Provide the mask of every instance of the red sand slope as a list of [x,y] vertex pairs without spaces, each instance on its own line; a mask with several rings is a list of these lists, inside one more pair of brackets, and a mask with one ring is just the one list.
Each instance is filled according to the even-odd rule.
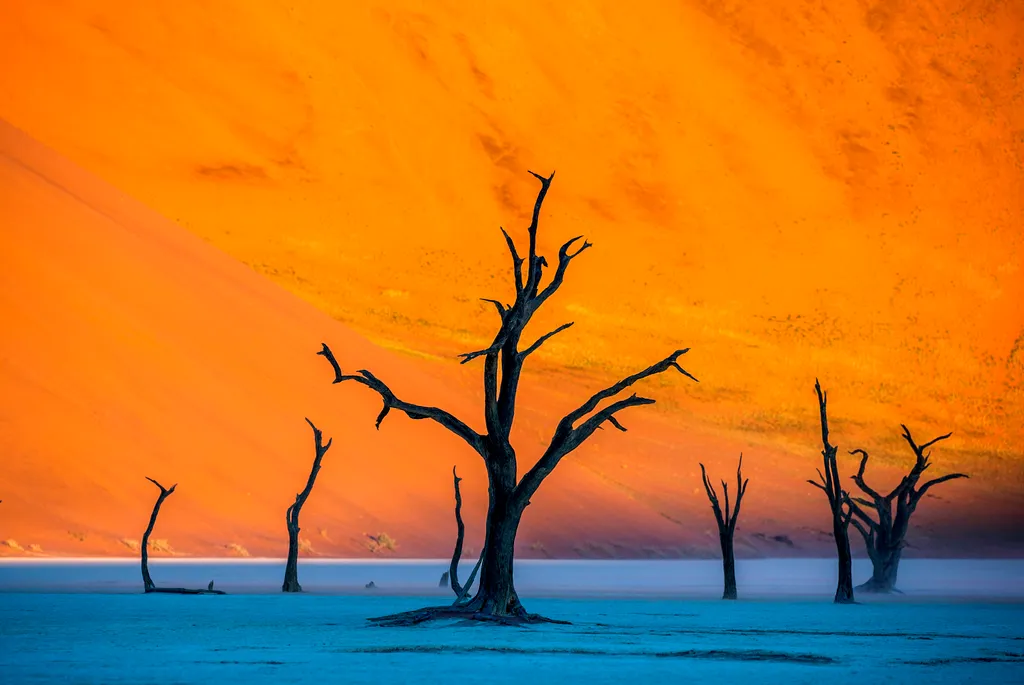
[[[367,534],[389,533],[402,556],[445,555],[452,544],[450,465],[459,462],[465,481],[470,536],[477,545],[484,493],[481,468],[464,446],[435,426],[392,415],[379,433],[372,428],[379,401],[362,387],[332,387],[326,362],[313,354],[321,340],[331,341],[345,367],[372,369],[405,397],[431,399],[476,423],[474,370],[430,365],[385,352],[216,249],[4,124],[0,126],[0,202],[4,218],[0,264],[0,454],[0,537],[2,554],[29,552],[72,554],[127,554],[143,530],[156,490],[142,476],[181,484],[165,507],[155,536],[181,555],[229,554],[280,555],[285,508],[304,481],[312,454],[312,437],[302,418],[309,415],[335,442],[304,515],[305,534],[317,554],[370,555]],[[648,556],[710,553],[716,544],[697,474],[697,457],[725,473],[738,449],[747,449],[751,489],[739,540],[744,554],[811,553],[828,549],[820,525],[823,503],[801,482],[813,460],[813,446],[791,453],[734,439],[706,436],[668,416],[639,412],[625,418],[630,434],[607,431],[562,466],[538,494],[521,534],[521,553],[533,556]],[[964,509],[924,506],[917,543],[938,554],[961,545],[990,553],[1009,533],[972,515],[973,505],[992,488],[978,480],[948,491]],[[517,439],[526,462],[559,415],[570,408],[593,382],[567,377],[561,391],[526,387]],[[673,378],[647,389],[662,399],[684,396],[699,387]],[[757,536],[789,535],[796,548]],[[956,527],[934,536],[955,519]],[[699,373],[699,356],[689,366]]]

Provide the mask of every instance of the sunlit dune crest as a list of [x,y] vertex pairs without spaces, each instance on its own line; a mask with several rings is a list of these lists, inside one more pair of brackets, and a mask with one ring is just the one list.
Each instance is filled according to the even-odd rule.
[[[283,554],[283,513],[312,458],[306,415],[337,441],[304,514],[303,536],[318,555],[444,555],[452,544],[450,467],[459,462],[469,511],[483,517],[483,471],[462,443],[435,427],[393,416],[373,431],[380,400],[363,388],[330,387],[328,368],[311,353],[327,338],[347,366],[372,369],[417,401],[442,404],[473,422],[479,417],[479,366],[457,367],[456,354],[485,346],[495,317],[477,297],[508,298],[512,285],[500,224],[521,241],[536,188],[526,171],[558,171],[542,217],[541,248],[550,255],[565,238],[584,233],[594,244],[535,323],[539,333],[576,321],[538,353],[524,384],[517,435],[524,464],[535,458],[558,418],[594,390],[683,346],[700,387],[660,378],[645,389],[659,404],[624,417],[629,433],[607,432],[564,463],[540,491],[524,520],[519,549],[526,556],[667,556],[712,554],[716,544],[696,461],[727,477],[741,449],[752,481],[736,543],[738,555],[807,554],[828,548],[821,495],[805,483],[817,462],[813,378],[827,388],[840,453],[864,446],[881,483],[895,483],[911,457],[900,437],[900,422],[924,440],[952,430],[953,438],[935,449],[933,470],[971,472],[921,504],[908,553],[1020,554],[1024,508],[1024,254],[1024,8],[1009,2],[951,11],[946,1],[908,5],[785,1],[741,4],[693,1],[581,7],[527,2],[436,5],[425,15],[411,2],[341,9],[334,3],[8,3],[0,27],[0,115],[57,154],[4,127],[0,388],[0,540],[0,553],[122,553],[140,536],[154,491],[143,475],[181,482],[154,534],[183,554]],[[373,547],[381,532],[398,542],[394,551]]]

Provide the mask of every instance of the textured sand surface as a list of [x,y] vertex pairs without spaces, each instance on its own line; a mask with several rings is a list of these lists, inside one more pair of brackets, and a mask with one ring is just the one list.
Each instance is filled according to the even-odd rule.
[[[582,232],[594,243],[536,325],[538,334],[569,319],[577,326],[549,342],[525,381],[519,451],[527,463],[559,416],[594,389],[683,345],[700,384],[653,383],[658,408],[628,418],[629,435],[604,435],[551,479],[526,519],[522,553],[584,555],[683,553],[714,548],[695,461],[704,458],[723,474],[744,449],[753,479],[744,531],[752,553],[805,553],[822,548],[819,495],[803,483],[815,463],[814,376],[831,390],[835,435],[841,448],[868,447],[886,484],[907,454],[897,424],[905,421],[922,440],[952,430],[955,437],[936,450],[934,471],[969,470],[976,477],[945,486],[921,507],[914,544],[933,552],[1021,550],[1024,509],[1024,305],[1021,246],[1024,220],[1024,16],[1020,4],[811,2],[709,3],[605,3],[583,9],[542,2],[458,3],[379,3],[341,11],[334,3],[5,2],[0,37],[0,117],[155,211],[141,207],[77,168],[4,131],[3,248],[3,412],[4,483],[32,481],[31,491],[2,493],[3,507],[31,504],[32,514],[4,512],[0,536],[54,551],[113,552],[141,526],[152,493],[141,473],[182,482],[158,534],[188,553],[211,553],[230,544],[261,550],[277,543],[287,493],[301,486],[310,448],[304,414],[336,437],[335,471],[310,500],[306,527],[314,549],[337,553],[366,550],[364,533],[389,532],[405,554],[442,553],[448,545],[449,464],[464,461],[471,507],[482,507],[481,474],[460,444],[432,428],[393,417],[379,434],[371,430],[378,401],[357,389],[323,388],[323,370],[308,350],[326,336],[357,367],[380,369],[423,401],[446,402],[475,418],[479,368],[457,368],[453,355],[485,345],[494,317],[476,298],[509,296],[508,259],[496,227],[503,224],[521,241],[536,186],[524,170],[559,171],[543,216],[542,249]],[[308,307],[252,275],[254,269],[306,302]],[[184,231],[248,265],[248,270]]]

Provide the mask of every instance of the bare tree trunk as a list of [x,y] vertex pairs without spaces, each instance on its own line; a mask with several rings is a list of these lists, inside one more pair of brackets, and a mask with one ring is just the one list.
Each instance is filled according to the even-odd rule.
[[150,575],[148,567],[148,555],[149,539],[156,523],[160,508],[164,500],[174,492],[176,488],[176,484],[172,485],[169,489],[165,488],[154,479],[147,477],[147,479],[156,485],[161,491],[154,505],[148,525],[143,535],[141,545],[141,568],[144,584],[144,591],[148,593],[154,591],[156,587]]
[[310,494],[321,466],[321,460],[333,443],[330,438],[325,446],[322,442],[322,432],[306,417],[306,421],[313,430],[315,445],[315,459],[306,485],[302,492],[298,493],[294,502],[286,511],[286,521],[289,538],[289,547],[284,579],[282,587],[282,592],[301,592],[302,590],[297,578],[297,566],[299,546],[299,534],[300,530],[299,519],[300,511]]
[[737,599],[737,588],[735,575],[734,534],[743,497],[750,479],[744,480],[741,473],[742,465],[742,453],[741,453],[737,470],[737,478],[736,501],[734,507],[730,512],[728,483],[722,479],[724,502],[724,512],[720,504],[717,493],[707,476],[704,465],[700,464],[702,480],[719,528],[720,542],[722,552],[724,584],[723,599],[732,600]]
[[155,504],[146,530],[143,536],[141,546],[141,568],[144,584],[144,593],[153,593],[182,594],[194,595],[207,594],[226,594],[222,591],[214,590],[214,581],[210,582],[207,589],[163,588],[155,586],[148,569],[148,552],[149,538],[155,526],[159,511],[163,501],[175,491],[176,484],[166,489],[154,479],[147,477],[146,479],[155,484],[161,491]]
[[458,599],[464,595],[463,588],[458,580],[458,564],[461,558],[464,540],[465,526],[461,514],[462,501],[459,483],[462,479],[457,476],[456,467],[453,465],[453,473],[455,500],[455,515],[457,526],[457,538],[450,565],[448,577],[453,591]]
[[514,583],[514,542],[522,514],[511,501],[511,489],[491,486],[492,494],[486,522],[486,529],[479,588],[469,606],[481,612],[495,615],[525,617],[526,613],[519,600]]
[[884,553],[876,553],[871,556],[873,571],[871,578],[856,588],[857,590],[872,593],[889,593],[895,590],[902,548],[898,548]]
[[833,519],[833,532],[836,540],[838,559],[838,579],[837,588],[834,599],[834,603],[844,604],[855,603],[852,574],[852,558],[849,537],[848,521],[844,524],[841,515],[835,515]]
[[816,378],[815,390],[818,398],[821,429],[823,468],[818,470],[820,481],[807,480],[810,484],[824,491],[827,497],[832,517],[833,533],[837,548],[838,572],[837,589],[834,598],[835,603],[844,604],[855,603],[852,578],[852,558],[849,539],[849,526],[854,513],[848,493],[841,488],[837,462],[837,454],[838,448],[830,444],[827,411],[827,394],[822,391]]
[[735,560],[733,538],[731,534],[725,533],[720,533],[720,540],[723,562],[724,584],[724,590],[722,599],[729,600],[733,600],[737,599],[737,586],[735,572]]
[[[592,245],[579,235],[561,245],[556,266],[537,253],[537,236],[541,207],[553,179],[529,172],[541,182],[528,232],[529,252],[522,258],[510,234],[501,229],[512,260],[515,301],[510,305],[494,299],[486,299],[496,310],[502,323],[488,347],[461,355],[463,364],[482,357],[484,361],[483,377],[485,433],[478,432],[448,411],[435,407],[401,401],[388,386],[367,369],[346,375],[326,342],[318,353],[330,363],[335,375],[333,383],[352,381],[374,390],[384,402],[376,422],[378,428],[393,408],[413,419],[431,419],[461,438],[483,458],[487,470],[490,496],[479,588],[472,601],[448,607],[433,607],[371,620],[388,625],[409,625],[438,618],[458,617],[517,624],[548,620],[525,612],[515,590],[513,572],[514,541],[523,512],[543,481],[563,459],[606,424],[625,432],[617,414],[628,408],[652,404],[655,400],[634,394],[615,401],[616,396],[643,379],[674,369],[696,382],[678,361],[689,349],[678,349],[663,360],[596,393],[582,405],[562,418],[541,458],[518,480],[516,456],[510,441],[522,368],[525,360],[553,336],[573,326],[568,322],[545,334],[521,349],[522,334],[535,313],[561,286],[571,262]],[[546,285],[542,285],[546,268],[554,269]],[[454,580],[454,565],[448,575]]]

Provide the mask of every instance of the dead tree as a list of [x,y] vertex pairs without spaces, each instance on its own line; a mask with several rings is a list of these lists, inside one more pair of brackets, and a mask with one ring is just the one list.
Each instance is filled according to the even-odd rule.
[[312,468],[305,487],[300,493],[296,494],[295,502],[286,509],[286,522],[289,539],[289,547],[284,579],[282,588],[283,592],[301,592],[302,590],[297,578],[297,567],[299,546],[298,537],[300,531],[299,516],[301,510],[311,492],[320,469],[322,459],[332,444],[332,438],[326,444],[322,444],[322,432],[306,417],[307,422],[313,430],[315,445],[315,457]]
[[[902,425],[903,436],[915,454],[916,460],[911,470],[891,492],[884,496],[864,482],[864,474],[869,457],[868,453],[861,449],[854,450],[849,454],[860,454],[862,458],[857,474],[851,477],[855,483],[870,499],[852,497],[851,505],[855,518],[851,521],[864,538],[873,569],[872,578],[855,589],[871,593],[887,593],[895,591],[899,564],[911,516],[926,493],[931,487],[953,479],[969,477],[961,473],[950,474],[928,481],[919,487],[917,485],[924,472],[930,465],[928,448],[936,443],[951,437],[952,433],[947,433],[921,445],[917,445],[906,425]],[[876,519],[868,515],[867,508],[874,509]]]
[[141,568],[144,584],[144,593],[195,594],[226,594],[222,591],[213,589],[213,581],[209,582],[208,589],[162,588],[155,586],[148,569],[148,553],[149,539],[155,526],[160,508],[165,499],[171,495],[176,489],[176,484],[166,489],[158,482],[151,478],[145,477],[160,489],[160,493],[152,511],[148,526],[142,538],[141,547]]
[[716,492],[707,475],[703,464],[700,465],[704,487],[717,521],[723,562],[724,580],[724,586],[723,599],[737,600],[737,590],[735,572],[735,560],[733,539],[742,499],[745,493],[749,479],[744,480],[741,473],[742,463],[741,453],[737,470],[736,500],[731,513],[729,499],[728,484],[724,479],[721,481],[724,499],[724,512],[721,506]]
[[462,501],[460,487],[461,478],[457,476],[456,467],[453,465],[453,472],[455,499],[455,515],[457,526],[457,538],[449,570],[446,575],[452,590],[456,596],[456,603],[462,602],[466,598],[481,564],[482,556],[477,562],[470,575],[465,588],[458,582],[458,564],[461,558],[464,540],[465,526],[461,514]]
[[519,479],[517,456],[510,439],[523,363],[553,336],[573,325],[566,322],[522,348],[522,334],[533,316],[561,286],[570,263],[592,245],[579,235],[562,244],[550,279],[542,286],[544,271],[550,263],[537,252],[537,236],[540,211],[554,174],[546,177],[530,172],[541,183],[528,230],[528,253],[521,257],[512,238],[502,229],[512,261],[515,297],[511,305],[495,299],[483,299],[495,308],[501,323],[488,347],[461,355],[463,363],[482,357],[485,431],[480,433],[449,412],[436,407],[410,403],[396,396],[387,384],[366,369],[346,376],[326,343],[319,353],[333,366],[335,383],[351,381],[367,386],[380,396],[384,405],[376,420],[377,428],[393,408],[413,419],[431,419],[464,440],[483,460],[488,475],[489,499],[479,587],[473,598],[460,606],[437,607],[376,619],[380,624],[407,625],[438,618],[468,618],[515,624],[548,620],[526,612],[516,592],[513,573],[514,543],[523,513],[543,481],[559,463],[606,423],[625,431],[616,415],[630,407],[653,404],[655,400],[634,394],[620,399],[613,399],[639,381],[673,369],[696,381],[677,361],[688,349],[677,350],[659,362],[600,391],[559,421],[548,445],[534,465]]
[[824,491],[827,497],[832,517],[833,535],[836,543],[838,556],[838,582],[834,602],[841,604],[855,603],[852,578],[852,560],[849,537],[849,527],[853,514],[849,494],[841,488],[837,462],[837,447],[830,444],[827,414],[827,393],[823,393],[816,378],[815,390],[817,394],[820,413],[821,434],[823,447],[822,453],[824,472],[818,468],[819,482],[811,480],[806,481]]

